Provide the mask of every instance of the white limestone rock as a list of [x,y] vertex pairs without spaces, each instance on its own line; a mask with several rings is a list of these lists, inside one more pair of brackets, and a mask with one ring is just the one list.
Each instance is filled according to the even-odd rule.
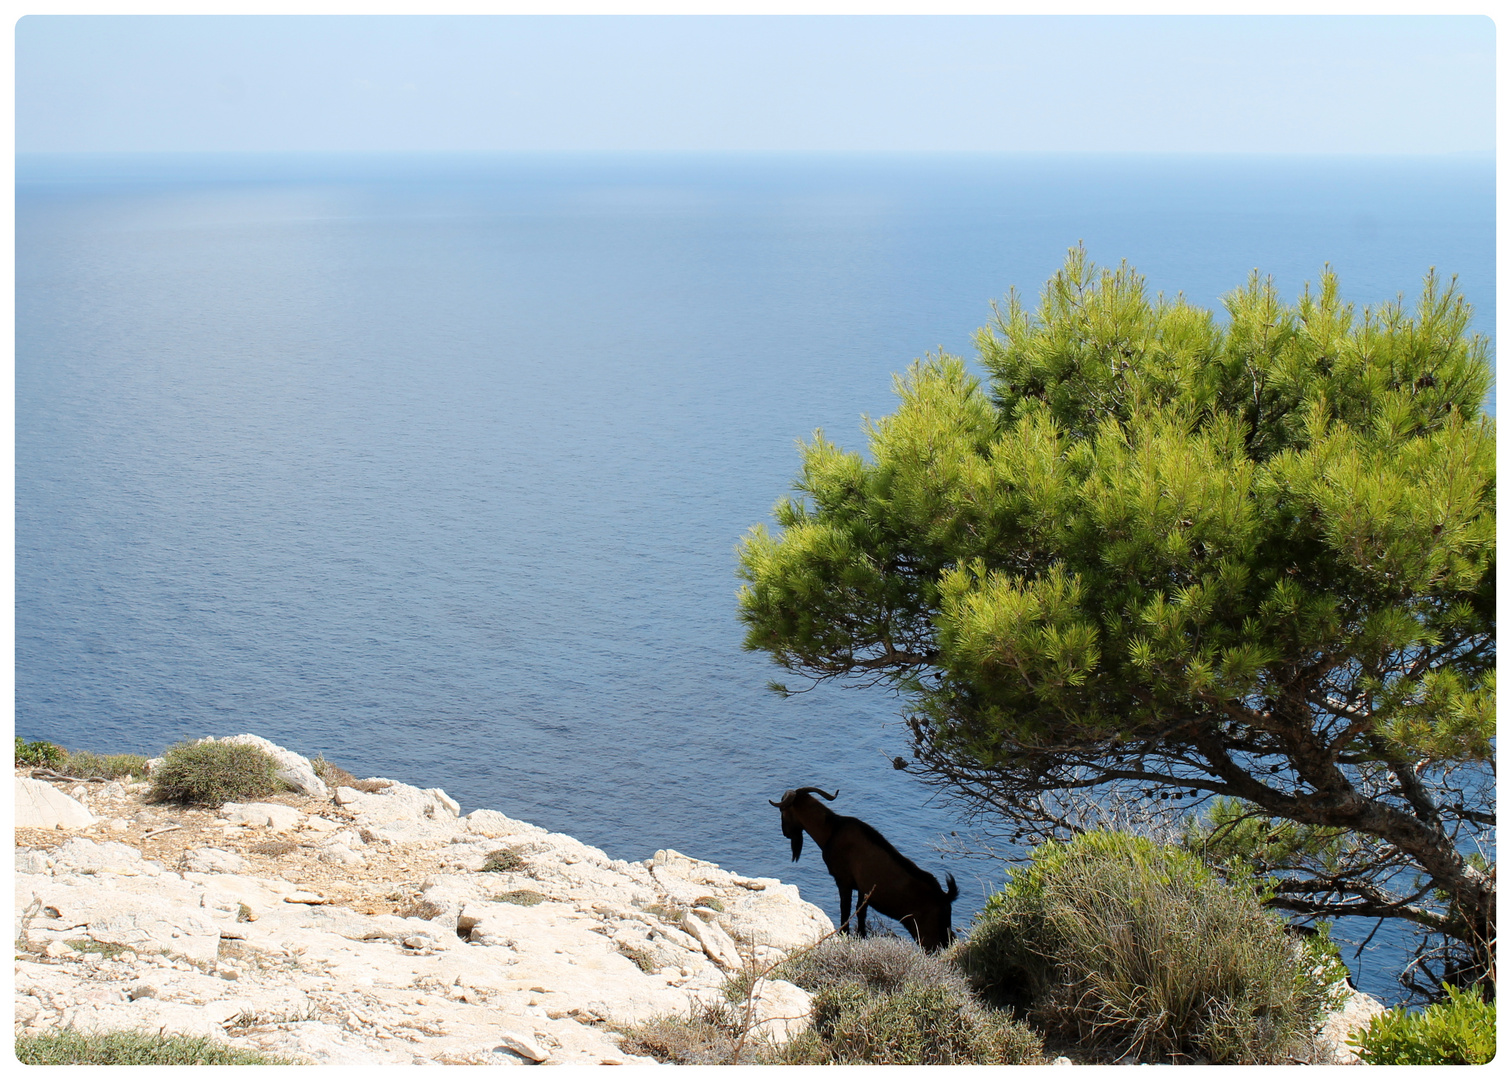
[[355,866],[363,864],[366,860],[361,853],[353,850],[344,844],[332,843],[322,848],[317,857],[322,862],[342,866]]
[[[65,940],[86,937],[96,942],[128,946],[140,953],[156,954],[165,952],[199,962],[214,961],[219,948],[220,932],[212,918],[200,908],[187,906],[171,895],[136,895],[121,890],[35,878],[23,910],[38,904],[38,916],[32,920],[30,935],[33,941],[43,933]],[[18,879],[18,892],[25,886]]]
[[468,902],[478,900],[481,896],[476,886],[465,877],[451,875],[436,875],[423,882],[421,898],[417,905],[417,915],[447,931],[455,932],[461,912]]
[[744,965],[734,941],[717,923],[704,920],[697,911],[687,913],[682,922],[682,929],[697,940],[708,957],[726,971],[736,972]]
[[836,929],[823,910],[802,900],[796,886],[767,878],[749,878],[731,873],[716,865],[669,849],[660,851],[644,864],[655,883],[676,901],[689,907],[704,896],[714,896],[723,908],[717,921],[741,943],[773,947],[785,952],[809,946]]
[[547,1061],[550,1055],[532,1038],[517,1032],[505,1031],[499,1034],[499,1041],[503,1048],[516,1054],[533,1063],[541,1063]]
[[15,828],[80,829],[93,825],[97,819],[82,803],[45,782],[28,777],[18,777],[15,781]]
[[185,852],[180,865],[182,869],[202,873],[242,873],[248,868],[248,862],[237,853],[217,848],[197,848]]
[[47,874],[51,872],[53,861],[42,852],[29,849],[17,849],[15,856],[15,872],[19,874]]
[[498,811],[486,809],[478,809],[463,817],[461,821],[466,831],[490,838],[544,834],[546,830],[538,826],[510,818]]
[[776,1043],[783,1044],[807,1029],[811,1021],[812,994],[794,984],[783,980],[761,980],[756,986],[752,999],[754,1030],[764,1033]]
[[98,843],[82,837],[73,837],[52,852],[53,871],[56,876],[70,872],[97,873],[112,873],[130,876],[157,876],[163,873],[163,866],[153,861],[145,860],[139,850],[124,843],[114,842]]
[[1332,1052],[1333,1064],[1357,1064],[1359,1060],[1358,1054],[1348,1043],[1349,1036],[1368,1025],[1372,1018],[1388,1011],[1382,1002],[1368,994],[1349,988],[1348,995],[1336,1010],[1327,1017],[1319,1036],[1319,1045]]
[[357,822],[377,839],[399,844],[443,840],[459,833],[458,804],[440,789],[422,789],[396,782],[391,782],[376,792],[362,792],[346,787],[339,788],[337,801],[355,814]]
[[226,803],[220,809],[221,816],[231,823],[268,827],[278,831],[293,831],[306,816],[295,808],[275,803],[258,802],[245,804],[235,803]]

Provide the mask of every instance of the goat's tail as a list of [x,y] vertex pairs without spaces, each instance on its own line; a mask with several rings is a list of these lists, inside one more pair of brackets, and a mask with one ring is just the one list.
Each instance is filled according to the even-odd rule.
[[958,886],[952,874],[947,873],[948,888],[945,894],[946,900],[952,903],[958,898],[959,894]]

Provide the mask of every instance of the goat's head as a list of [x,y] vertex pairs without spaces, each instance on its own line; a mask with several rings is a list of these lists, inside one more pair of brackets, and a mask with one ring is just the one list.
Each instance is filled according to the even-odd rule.
[[811,798],[811,793],[817,793],[827,800],[832,801],[837,797],[838,791],[830,795],[815,787],[804,787],[785,791],[780,801],[767,801],[781,811],[781,826],[783,834],[791,843],[793,861],[798,861],[803,846],[804,830],[800,815],[800,809],[805,804],[819,805]]
[[[952,905],[959,895],[959,888],[952,874],[947,874],[948,890],[940,890],[942,902],[935,904],[927,916],[917,921],[919,944],[928,952],[949,946],[955,938],[952,922]],[[938,888],[936,878],[934,888]]]

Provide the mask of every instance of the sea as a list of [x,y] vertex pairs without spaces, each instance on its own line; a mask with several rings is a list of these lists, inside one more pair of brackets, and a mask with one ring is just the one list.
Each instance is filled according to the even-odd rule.
[[[1064,156],[21,155],[16,162],[15,731],[76,749],[156,755],[177,740],[251,732],[356,773],[446,789],[466,810],[491,807],[634,860],[669,847],[744,874],[782,877],[837,918],[837,896],[812,844],[795,865],[769,800],[803,784],[840,792],[834,809],[869,820],[925,869],[959,880],[958,926],[1002,883],[1011,846],[981,858],[982,827],[891,761],[907,753],[901,701],[884,690],[824,686],[783,699],[766,687],[784,674],[763,655],[742,649],[735,544],[792,488],[801,442],[815,433],[864,451],[863,419],[893,411],[893,377],[935,350],[973,358],[972,336],[1011,289],[1031,302],[1077,243],[1101,266],[1129,262],[1155,291],[1215,309],[1256,270],[1292,298],[1330,266],[1356,306],[1416,298],[1429,267],[1456,281],[1475,311],[1472,329],[1495,340],[1494,161],[1488,157]],[[1410,933],[1344,923],[1335,932],[1360,988],[1394,1001]]]

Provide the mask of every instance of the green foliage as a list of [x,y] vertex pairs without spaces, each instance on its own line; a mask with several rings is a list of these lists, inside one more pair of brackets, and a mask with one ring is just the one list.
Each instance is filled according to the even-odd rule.
[[1179,298],[1152,297],[1131,267],[1098,271],[1077,248],[1046,286],[1036,314],[1013,296],[975,339],[987,384],[944,353],[916,363],[897,382],[897,411],[866,424],[867,453],[845,451],[818,434],[804,448],[795,491],[739,547],[744,643],[800,677],[889,683],[906,698],[917,772],[975,809],[1003,814],[1022,829],[1064,821],[1067,800],[1094,801],[1099,786],[1175,800],[1232,796],[1306,828],[1261,846],[1264,853],[1306,855],[1283,865],[1251,858],[1254,869],[1290,880],[1287,904],[1305,913],[1352,900],[1356,915],[1404,913],[1432,927],[1439,915],[1391,895],[1405,856],[1456,904],[1479,971],[1487,970],[1494,878],[1461,859],[1487,829],[1495,706],[1495,433],[1482,405],[1491,381],[1488,341],[1468,333],[1470,310],[1452,286],[1429,272],[1413,312],[1394,302],[1360,312],[1344,302],[1330,270],[1290,305],[1258,274],[1226,298],[1224,320]]
[[279,766],[276,760],[258,747],[210,740],[199,742],[183,742],[170,747],[164,754],[162,765],[153,772],[151,797],[155,800],[213,805],[270,795],[280,789],[276,777]]
[[507,847],[490,852],[486,857],[482,868],[482,872],[512,872],[524,869],[528,865],[519,848]]
[[1367,1026],[1350,1039],[1364,1063],[1380,1065],[1476,1065],[1489,1063],[1496,1053],[1495,1006],[1476,994],[1444,986],[1448,1000],[1429,1006],[1421,1012],[1393,1010],[1374,1017]]
[[1031,1029],[1004,1013],[981,1009],[943,985],[910,984],[892,993],[867,994],[854,983],[823,990],[815,997],[814,1030],[789,1050],[790,1057],[805,1063],[921,1065],[989,1064],[1037,1064],[1043,1061],[1043,1040]]
[[33,1065],[263,1065],[296,1064],[293,1060],[225,1046],[207,1037],[193,1037],[118,1031],[99,1034],[82,1034],[72,1030],[36,1035],[17,1035],[15,1042],[15,1056],[22,1064]]
[[1298,948],[1250,890],[1229,886],[1192,854],[1124,833],[1088,833],[1067,844],[1042,844],[1027,867],[1014,871],[1003,889],[991,897],[957,956],[965,972],[987,999],[1029,1008],[1029,1016],[1044,1028],[1092,1044],[1113,1045],[1147,1056],[1197,1055],[1212,1063],[1280,1063],[1308,1038],[1341,992],[1343,971],[1325,938],[1307,949]]
[[493,896],[491,899],[497,902],[509,903],[519,906],[534,906],[548,899],[545,895],[537,891],[528,889],[521,889],[507,892]]
[[720,1065],[760,1059],[767,1048],[763,1042],[753,1041],[748,1055],[741,1035],[740,1010],[728,1002],[696,1003],[688,1016],[661,1015],[622,1029],[624,1036],[621,1046],[626,1052],[680,1065]]
[[968,992],[966,981],[958,969],[938,955],[925,952],[911,941],[893,936],[874,935],[863,938],[840,935],[828,938],[815,947],[798,953],[773,972],[773,977],[784,979],[813,992],[846,985],[857,985],[869,993],[891,993],[910,985],[944,986],[962,995]]
[[914,943],[893,937],[834,937],[784,963],[775,974],[815,992],[812,1028],[781,1051],[786,1063],[825,1064],[1022,1064],[1042,1062],[1044,1048],[1038,1035],[1003,1011],[986,1009],[973,999],[963,975],[945,959],[922,951]]
[[68,753],[65,749],[52,743],[40,740],[28,742],[16,735],[15,740],[15,767],[43,766],[50,767],[58,765],[67,757]]
[[69,752],[65,766],[70,776],[85,777],[104,777],[110,779],[126,777],[145,777],[147,773],[147,757],[135,754],[99,754],[87,751]]

